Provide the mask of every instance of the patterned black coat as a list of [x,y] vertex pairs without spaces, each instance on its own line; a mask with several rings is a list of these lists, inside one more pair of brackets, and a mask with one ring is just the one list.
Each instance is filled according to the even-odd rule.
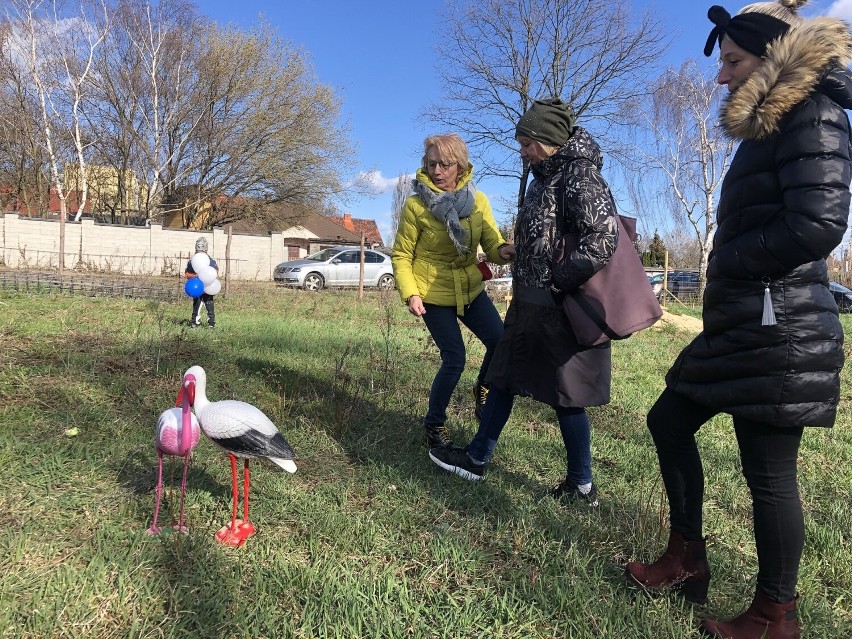
[[[843,364],[843,333],[828,282],[825,258],[839,244],[845,232],[850,204],[849,184],[852,173],[849,121],[844,109],[852,108],[852,77],[837,65],[849,63],[852,41],[843,22],[822,17],[794,27],[767,52],[767,59],[723,105],[722,125],[729,134],[742,140],[722,185],[713,248],[708,265],[703,315],[704,331],[681,353],[666,377],[667,386],[697,402],[736,416],[781,427],[833,426],[839,397],[839,374]],[[777,325],[762,326],[764,291],[768,284]]]
[[[573,291],[606,265],[617,244],[618,233],[614,207],[608,186],[601,174],[603,157],[599,146],[584,128],[576,126],[573,135],[555,154],[531,167],[534,179],[529,186],[516,220],[515,241],[518,253],[512,265],[513,280],[520,285],[548,289],[552,283],[562,290]],[[560,266],[557,273],[553,274],[551,268],[555,243],[563,232],[579,234],[578,248]],[[564,198],[560,206],[556,203],[559,197]],[[564,217],[561,221],[556,221],[559,213]]]
[[[600,172],[602,157],[600,149],[585,129],[576,127],[570,139],[555,154],[532,167],[534,177],[518,215],[515,230],[516,255],[512,267],[515,293],[505,320],[505,330],[494,354],[485,380],[516,395],[527,396],[552,406],[583,407],[608,403],[610,395],[611,351],[608,343],[591,349],[578,345],[566,317],[550,292],[552,282],[564,290],[574,290],[605,265],[615,250],[618,234],[614,205],[607,185]],[[580,237],[577,249],[554,275],[551,266],[554,247],[561,232],[578,233]],[[558,214],[564,218],[557,223]]]

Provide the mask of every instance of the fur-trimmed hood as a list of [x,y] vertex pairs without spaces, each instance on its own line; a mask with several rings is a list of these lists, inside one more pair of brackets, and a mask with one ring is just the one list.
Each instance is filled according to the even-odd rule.
[[777,131],[783,118],[818,87],[845,109],[852,108],[852,76],[845,68],[852,59],[852,37],[845,22],[834,18],[820,17],[792,25],[788,33],[768,47],[764,61],[740,87],[726,98],[721,110],[721,124],[727,134],[736,139],[761,139]]

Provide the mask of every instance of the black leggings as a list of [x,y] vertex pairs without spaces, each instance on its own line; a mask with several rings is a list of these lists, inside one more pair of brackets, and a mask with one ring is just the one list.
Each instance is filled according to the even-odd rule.
[[[794,598],[800,561],[804,543],[804,522],[797,484],[797,456],[803,428],[779,428],[734,417],[734,428],[738,442],[743,474],[751,491],[758,566],[757,586],[768,595],[779,602],[787,602]],[[704,478],[702,464],[696,443],[695,432],[718,411],[699,404],[667,388],[649,412],[647,422],[656,447],[662,476],[669,501],[671,529],[691,540],[702,539],[702,508],[704,493]]]

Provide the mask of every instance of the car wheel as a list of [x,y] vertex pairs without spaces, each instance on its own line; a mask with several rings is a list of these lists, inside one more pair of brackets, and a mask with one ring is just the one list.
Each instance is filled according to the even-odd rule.
[[393,289],[395,285],[395,281],[393,276],[389,274],[386,274],[380,277],[377,284],[379,288],[385,290],[389,290]]
[[313,291],[318,291],[322,289],[324,285],[324,280],[322,276],[318,273],[313,272],[306,275],[303,285],[303,289]]

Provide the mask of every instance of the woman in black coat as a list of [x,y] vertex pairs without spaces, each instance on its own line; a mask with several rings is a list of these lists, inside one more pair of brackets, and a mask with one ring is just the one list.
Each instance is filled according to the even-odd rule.
[[843,363],[843,333],[828,282],[825,258],[843,240],[850,204],[850,125],[844,109],[852,108],[852,78],[845,67],[852,57],[852,39],[845,23],[831,18],[801,19],[794,11],[807,0],[782,0],[749,5],[733,18],[721,7],[713,6],[707,14],[715,25],[704,51],[709,56],[719,41],[721,64],[718,81],[730,90],[721,112],[722,127],[740,144],[723,183],[717,213],[718,227],[709,261],[703,312],[704,331],[681,353],[666,376],[666,388],[649,413],[647,422],[656,447],[670,507],[670,536],[667,550],[654,564],[628,563],[627,578],[653,590],[677,586],[690,601],[705,601],[710,579],[702,529],[703,471],[694,435],[701,425],[720,412],[732,415],[744,474],[752,495],[758,570],[756,594],[748,611],[728,622],[705,620],[701,629],[710,636],[743,639],[800,637],[796,613],[796,582],[804,541],[803,515],[797,487],[797,455],[804,426],[833,426],[839,398],[839,376]]
[[[552,290],[573,291],[606,265],[615,250],[618,237],[615,206],[601,171],[603,156],[598,145],[583,127],[577,126],[573,109],[557,98],[536,101],[517,123],[516,134],[522,159],[528,163],[534,176],[518,214],[515,229],[515,255],[513,263],[513,297],[505,319],[505,330],[495,350],[486,377],[490,389],[476,436],[464,450],[432,447],[429,458],[439,466],[469,480],[481,480],[512,409],[515,395],[529,397],[554,407],[566,451],[566,478],[551,491],[552,496],[564,501],[597,506],[597,486],[593,483],[589,420],[584,408],[609,403],[610,395],[611,356],[609,342],[592,348],[580,346]],[[555,244],[562,233],[574,233],[579,237],[578,248],[559,264],[555,272],[551,269]]]

